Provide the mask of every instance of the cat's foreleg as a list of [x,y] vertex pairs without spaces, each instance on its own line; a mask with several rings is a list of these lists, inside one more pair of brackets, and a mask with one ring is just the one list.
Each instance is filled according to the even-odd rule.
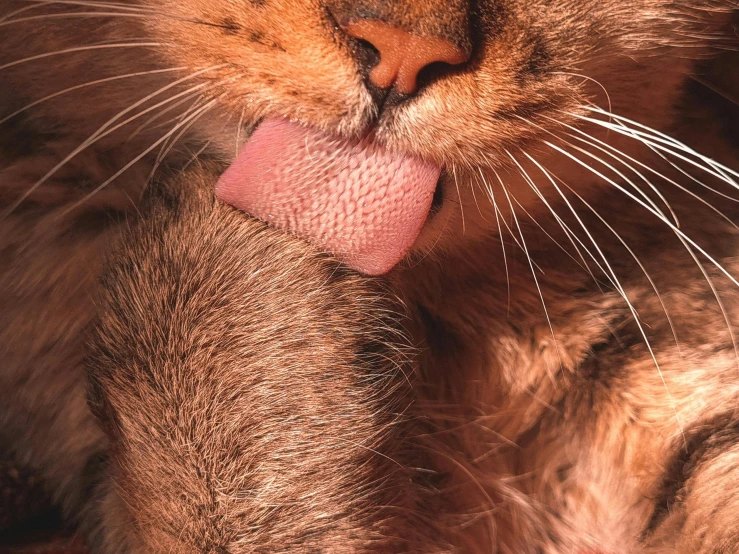
[[668,479],[665,494],[661,497],[648,529],[646,554],[731,554],[739,552],[739,481],[736,476],[739,471],[739,419],[728,418],[712,430],[708,430],[700,445],[690,453],[679,459]]

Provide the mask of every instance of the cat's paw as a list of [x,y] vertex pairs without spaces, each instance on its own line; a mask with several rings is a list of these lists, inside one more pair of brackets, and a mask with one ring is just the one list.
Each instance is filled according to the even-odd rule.
[[379,282],[358,275],[301,242],[216,201],[207,187],[192,187],[192,174],[188,186],[169,188],[153,198],[140,223],[129,230],[104,277],[105,299],[88,363],[91,404],[111,439],[107,494],[99,506],[113,527],[110,540],[117,541],[115,529],[128,529],[143,552],[440,552],[425,545],[430,539],[425,527],[433,512],[414,476],[405,441],[407,422],[402,415],[410,400],[405,369],[409,352],[400,323],[399,309]]

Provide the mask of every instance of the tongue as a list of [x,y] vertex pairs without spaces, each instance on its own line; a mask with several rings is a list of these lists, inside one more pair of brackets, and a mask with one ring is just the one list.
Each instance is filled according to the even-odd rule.
[[359,272],[375,275],[387,272],[401,260],[415,241],[428,214],[441,169],[414,156],[392,153],[369,141],[353,142],[342,140],[282,119],[268,119],[257,128],[230,168],[223,174],[216,186],[216,194],[222,200],[278,227],[306,238],[335,255]]

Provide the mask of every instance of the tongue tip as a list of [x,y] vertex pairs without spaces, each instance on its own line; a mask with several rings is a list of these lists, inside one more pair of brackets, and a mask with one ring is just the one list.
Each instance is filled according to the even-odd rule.
[[347,142],[281,119],[268,119],[259,126],[231,166],[220,178],[214,190],[218,198],[279,228],[303,237],[324,250],[334,253],[339,260],[360,273],[375,276],[387,273],[401,261],[415,242],[428,215],[441,170],[438,166],[411,155],[395,154],[373,144]]
[[368,258],[355,257],[344,259],[344,263],[359,273],[369,276],[380,276],[388,273],[402,260],[402,256],[390,258],[385,257],[366,257]]

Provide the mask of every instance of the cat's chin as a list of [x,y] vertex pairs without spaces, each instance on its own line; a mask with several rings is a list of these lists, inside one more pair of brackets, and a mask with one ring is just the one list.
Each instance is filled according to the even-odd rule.
[[391,152],[368,137],[361,140],[347,140],[282,118],[268,118],[259,125],[216,185],[216,194],[220,199],[277,227],[307,239],[335,255],[354,269],[366,274],[377,275],[386,273],[401,261],[412,248],[431,213],[439,207],[441,167],[412,154]]

